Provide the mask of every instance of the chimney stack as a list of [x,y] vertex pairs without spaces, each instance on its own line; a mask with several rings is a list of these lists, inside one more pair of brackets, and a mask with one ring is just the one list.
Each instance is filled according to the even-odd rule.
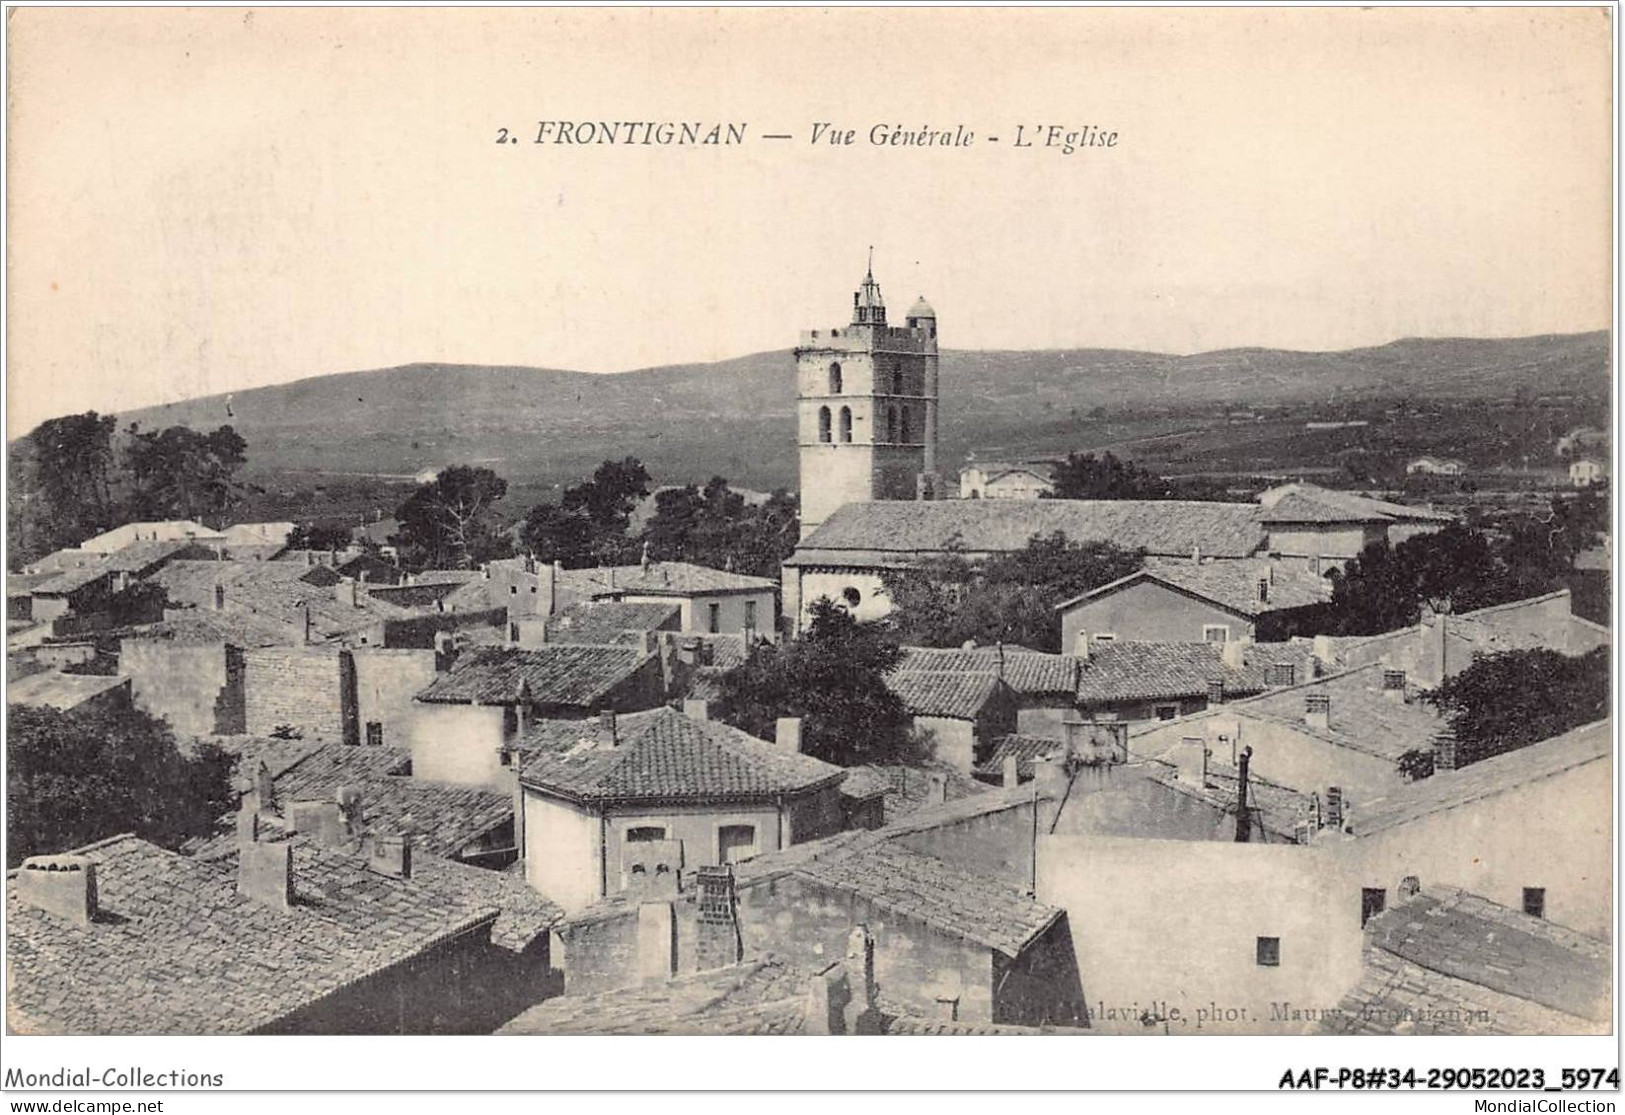
[[1222,704],[1225,698],[1225,689],[1224,682],[1222,678],[1208,681],[1208,702],[1210,706]]
[[1460,764],[1459,747],[1457,738],[1453,728],[1443,727],[1433,732],[1432,747],[1435,771],[1456,770]]
[[683,712],[685,716],[697,721],[706,721],[710,720],[709,709],[709,702],[704,699],[696,699],[692,698],[683,700]]
[[237,889],[240,894],[276,909],[287,910],[294,905],[292,854],[293,848],[289,841],[270,843],[255,843],[240,845],[238,849],[239,860]]
[[1086,659],[1090,658],[1090,644],[1088,631],[1080,628],[1075,634],[1073,640],[1072,653],[1076,658]]
[[1249,800],[1249,771],[1252,749],[1248,746],[1243,748],[1238,760],[1237,813],[1235,835],[1235,842],[1247,843],[1251,841],[1252,821]]
[[947,779],[945,774],[940,771],[931,771],[928,775],[928,783],[929,787],[926,804],[936,805],[945,803],[947,799]]
[[1342,793],[1341,788],[1337,786],[1329,786],[1326,791],[1325,802],[1324,827],[1339,831],[1343,828],[1345,817],[1345,804]]
[[1234,671],[1241,671],[1245,665],[1245,651],[1252,640],[1245,638],[1240,638],[1233,640],[1226,640],[1220,647],[1221,660],[1225,668]]
[[450,669],[456,658],[455,639],[450,631],[438,631],[434,637],[434,664],[436,673],[444,673]]
[[802,717],[781,717],[776,720],[775,731],[775,741],[781,746],[793,751],[800,752],[802,748]]
[[226,594],[224,584],[216,582],[213,588],[213,611],[224,611]]
[[313,629],[312,618],[308,602],[302,600],[297,603],[296,608],[300,615],[301,631],[301,641],[303,645],[311,645],[313,641]]
[[1205,787],[1211,751],[1206,748],[1204,737],[1187,737],[1181,740],[1181,745],[1175,756],[1179,782],[1198,788]]
[[376,836],[368,842],[367,862],[370,869],[380,874],[401,879],[411,879],[412,849],[412,840],[409,832],[393,835]]
[[536,589],[534,605],[534,614],[545,619],[554,614],[556,606],[557,580],[558,568],[557,564],[541,564],[535,568],[536,582]]
[[662,983],[670,979],[676,972],[678,959],[677,929],[673,903],[669,901],[648,901],[639,904],[637,926],[637,960],[639,979],[646,984]]
[[699,867],[695,874],[697,885],[697,938],[695,943],[697,970],[704,971],[733,966],[741,960],[742,944],[738,923],[733,870],[728,864],[714,867]]
[[1407,676],[1405,671],[1401,669],[1386,669],[1382,670],[1382,688],[1384,698],[1398,702],[1404,702],[1406,698],[1406,688]]
[[89,926],[96,917],[98,905],[96,874],[96,864],[87,857],[76,855],[46,855],[26,858],[16,874],[17,897],[27,904],[80,926]]
[[598,722],[599,730],[607,735],[612,746],[619,746],[616,714],[614,710],[604,709],[598,712]]
[[254,774],[255,811],[273,810],[276,805],[274,779],[265,761],[261,759]]
[[1002,785],[1006,788],[1017,786],[1020,782],[1019,773],[1019,761],[1016,755],[1007,755],[1004,759],[1002,765]]
[[1419,895],[1421,889],[1419,877],[1409,874],[1402,879],[1397,889],[1398,902],[1403,903],[1411,900]]
[[344,579],[336,584],[336,597],[339,604],[352,608],[359,607],[357,584],[354,580]]
[[805,1033],[816,1035],[839,1035],[845,1033],[847,1008],[852,999],[851,983],[846,964],[835,962],[813,977],[809,985],[805,1027]]
[[863,1035],[879,1034],[880,1017],[876,1001],[877,988],[874,959],[875,940],[864,924],[858,924],[849,934],[847,955],[845,963],[848,991],[848,1000],[843,1016],[845,1033]]
[[1331,729],[1330,710],[1331,698],[1327,692],[1311,692],[1305,695],[1306,706],[1305,723],[1311,727],[1327,732]]

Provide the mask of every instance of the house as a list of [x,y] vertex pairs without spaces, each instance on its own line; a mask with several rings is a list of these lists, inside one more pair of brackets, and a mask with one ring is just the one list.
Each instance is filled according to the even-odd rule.
[[1477,655],[1513,650],[1546,648],[1576,657],[1611,643],[1610,629],[1573,614],[1571,591],[1565,588],[1551,593],[1462,613],[1437,612],[1425,607],[1420,622],[1415,626],[1372,636],[1319,639],[1328,658],[1340,665],[1360,666],[1378,663],[1405,671],[1411,683],[1430,688],[1466,669]]
[[201,556],[203,552],[189,539],[134,541],[114,551],[83,551],[77,560],[58,559],[55,575],[33,584],[31,592],[30,619],[53,622],[53,629],[66,634],[66,627],[112,625],[108,610],[118,611],[115,598],[135,582],[147,580],[181,558]]
[[88,552],[110,553],[120,550],[134,542],[153,541],[186,541],[212,543],[224,542],[225,535],[193,521],[130,522],[81,542],[79,548]]
[[1074,705],[1087,719],[1126,722],[1167,721],[1263,692],[1271,686],[1290,685],[1313,675],[1311,654],[1304,648],[1290,644],[1191,642],[1122,642],[1080,634],[1076,654],[1078,669]]
[[1364,546],[1383,541],[1394,545],[1416,535],[1437,531],[1455,521],[1452,515],[1305,483],[1287,483],[1260,494],[1257,521],[1268,533],[1267,550],[1274,557],[1306,559],[1312,563],[1342,563],[1357,557]]
[[844,771],[799,752],[799,720],[780,721],[777,743],[764,742],[728,725],[663,708],[628,716],[608,715],[596,722],[546,722],[536,725],[518,744],[523,807],[520,824],[526,880],[572,913],[639,882],[637,877],[736,862],[837,832],[845,822],[838,788]]
[[24,677],[11,679],[7,687],[7,704],[39,708],[52,708],[65,712],[83,709],[90,711],[114,711],[131,707],[131,679],[127,677],[69,674],[56,671],[46,671]]
[[1600,449],[1606,449],[1610,439],[1609,431],[1583,426],[1574,428],[1558,439],[1554,447],[1555,455],[1562,456],[1577,453],[1595,452]]
[[1075,708],[1078,665],[1075,657],[1028,650],[1019,646],[1001,646],[952,649],[906,647],[897,672],[953,672],[981,674],[998,678],[1014,696],[1017,711],[1016,732],[1059,734],[1065,715]]
[[420,777],[461,784],[498,787],[507,785],[503,762],[506,751],[531,723],[544,718],[582,719],[597,713],[627,713],[653,709],[666,699],[661,659],[639,647],[561,645],[525,649],[508,646],[475,647],[457,657],[449,670],[439,674],[417,694],[409,731],[413,768]]
[[170,852],[129,835],[117,837],[61,855],[33,857],[7,875],[8,1025],[26,1034],[92,1034],[447,1033],[490,1032],[523,1003],[499,1010],[508,968],[496,964],[490,932],[500,913],[495,903],[450,897],[413,879],[409,854],[383,840],[366,856],[338,853],[308,842],[259,842],[249,833],[231,857],[207,862]]
[[776,639],[778,620],[778,586],[772,579],[744,575],[685,562],[647,561],[638,565],[560,571],[560,600],[585,599],[633,603],[676,604],[680,610],[680,631],[689,634],[739,634]]
[[1012,499],[1035,500],[1053,496],[1054,486],[1048,466],[986,462],[971,462],[960,470],[960,499]]
[[883,573],[956,552],[974,560],[1023,549],[1034,536],[1062,532],[1073,542],[1108,541],[1156,556],[1189,557],[1195,551],[1212,558],[1244,558],[1263,552],[1266,538],[1254,505],[1188,501],[957,500],[949,501],[876,501],[849,503],[837,509],[800,543],[783,568],[785,613],[804,627],[811,603],[826,597],[847,607],[859,620],[879,619],[891,610],[882,586]]
[[1056,605],[1062,620],[1062,647],[1075,647],[1081,632],[1087,632],[1091,641],[1175,642],[1180,641],[1224,642],[1257,637],[1259,625],[1266,616],[1282,621],[1330,600],[1331,583],[1308,565],[1256,559],[1192,562],[1188,560],[1149,559],[1145,568]]
[[[874,972],[888,1009],[941,1023],[1074,1026],[1086,1011],[1073,957],[1073,943],[1064,911],[1031,897],[1028,887],[977,861],[994,832],[1031,836],[1034,802],[1026,790],[1012,795],[991,791],[920,810],[903,821],[875,831],[852,832],[758,856],[721,874],[705,869],[673,891],[614,895],[565,921],[558,930],[567,996],[594,995],[635,985],[642,978],[637,964],[644,927],[652,922],[660,958],[650,973],[663,980],[773,956],[813,973],[847,953],[854,926],[863,926],[872,940]],[[732,923],[711,914],[732,910]]]
[[1459,476],[1465,473],[1467,467],[1465,462],[1451,458],[1425,456],[1409,461],[1406,466],[1406,475],[1453,476]]
[[885,686],[902,701],[916,732],[930,733],[934,757],[966,775],[997,737],[1016,731],[1019,704],[1012,688],[991,671],[909,670],[897,669],[885,675]]
[[653,632],[677,632],[681,630],[681,605],[673,601],[653,601],[636,603],[603,600],[577,603],[546,619],[544,631],[546,644],[611,645],[648,646],[648,635]]
[[258,522],[233,524],[219,532],[222,536],[219,545],[230,547],[240,546],[285,548],[289,540],[298,528],[294,522]]
[[1569,474],[1571,485],[1576,488],[1585,488],[1604,482],[1608,474],[1608,466],[1605,461],[1590,457],[1585,457],[1570,463]]
[[1161,758],[1184,746],[1203,746],[1224,762],[1235,765],[1243,748],[1252,748],[1252,769],[1259,777],[1300,790],[1329,794],[1329,787],[1337,788],[1340,796],[1359,802],[1383,795],[1409,779],[1413,754],[1421,761],[1432,754],[1436,737],[1449,727],[1437,710],[1419,699],[1403,672],[1372,665],[1278,689],[1130,731],[1129,747],[1137,754]]
[[1366,925],[1362,980],[1320,1021],[1319,1034],[1532,1035],[1605,1034],[1611,1030],[1613,973],[1610,942],[1570,930],[1455,888],[1411,882],[1395,907],[1373,915]]

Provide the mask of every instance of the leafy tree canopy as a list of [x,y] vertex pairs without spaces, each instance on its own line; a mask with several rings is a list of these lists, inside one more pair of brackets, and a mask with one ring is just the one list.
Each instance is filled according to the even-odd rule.
[[826,600],[812,604],[810,625],[801,637],[778,645],[762,644],[744,664],[724,676],[718,710],[719,718],[760,738],[774,738],[777,717],[802,717],[803,750],[817,758],[846,767],[866,763],[915,762],[925,757],[923,744],[911,730],[911,719],[900,699],[887,688],[884,678],[901,660],[902,652],[878,625],[857,623],[848,612]]
[[1128,461],[1121,460],[1109,451],[1097,458],[1093,453],[1084,454],[1072,453],[1053,470],[1054,498],[1085,500],[1133,500],[1173,498],[1173,490],[1168,481]]
[[1447,715],[1458,740],[1458,764],[1464,764],[1523,747],[1607,717],[1611,706],[1610,651],[1605,646],[1574,658],[1549,649],[1518,650],[1480,656],[1467,668],[1430,692],[1428,699]]
[[220,817],[231,809],[236,796],[231,785],[232,757],[214,744],[200,744],[193,755],[183,754],[166,724],[137,711],[63,711],[14,705],[8,709],[7,866],[14,867],[29,855],[57,853],[127,831],[171,849],[187,838],[209,834]]
[[494,507],[507,493],[507,481],[488,468],[456,465],[443,469],[432,483],[422,485],[395,512],[401,526],[394,539],[403,551],[403,560],[413,568],[463,568],[510,555],[512,547]]
[[693,485],[661,491],[656,498],[656,511],[641,535],[655,560],[686,561],[758,576],[777,577],[781,564],[794,549],[800,529],[796,499],[783,489],[773,493],[764,503],[752,506],[719,475],[700,488]]
[[1143,565],[1143,554],[1102,541],[1073,543],[1062,531],[1046,536],[1034,535],[1022,549],[978,563],[955,551],[905,570],[887,572],[882,579],[893,609],[885,622],[903,644],[953,648],[971,640],[985,646],[999,641],[1052,652],[1062,652],[1060,617],[1054,608],[1064,601],[1134,572]]

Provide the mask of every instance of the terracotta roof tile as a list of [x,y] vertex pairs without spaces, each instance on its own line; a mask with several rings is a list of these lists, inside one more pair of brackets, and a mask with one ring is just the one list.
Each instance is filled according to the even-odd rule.
[[531,702],[539,704],[593,707],[650,660],[639,649],[596,646],[560,645],[526,649],[508,646],[476,648],[462,656],[447,673],[440,676],[418,695],[419,700],[438,703],[512,704],[517,700],[521,685],[527,688]]
[[911,715],[968,720],[976,719],[1004,688],[996,674],[987,672],[909,671],[896,670],[885,676],[885,682],[888,689],[899,697]]
[[1062,696],[1070,699],[1076,688],[1078,662],[1074,657],[1015,648],[980,647],[969,650],[905,647],[903,660],[897,668],[898,672],[977,672],[998,676],[1018,694],[1035,697]]
[[1080,707],[1112,702],[1206,696],[1210,681],[1224,680],[1227,695],[1234,696],[1256,693],[1263,688],[1263,681],[1255,672],[1230,670],[1224,666],[1220,645],[1211,643],[1114,641],[1092,644],[1088,658],[1079,661],[1077,700]]
[[646,632],[678,629],[681,610],[677,603],[629,603],[613,601],[579,602],[546,620],[546,640],[548,644],[619,645],[641,645]]

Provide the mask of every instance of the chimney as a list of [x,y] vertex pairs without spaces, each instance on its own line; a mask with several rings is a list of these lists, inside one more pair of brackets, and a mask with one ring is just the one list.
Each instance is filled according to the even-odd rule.
[[1251,817],[1249,799],[1249,771],[1252,749],[1248,746],[1241,751],[1238,763],[1237,813],[1235,835],[1235,842],[1245,843],[1251,841]]
[[412,839],[409,833],[375,836],[368,841],[367,864],[372,871],[395,878],[411,879]]
[[1398,702],[1404,702],[1406,698],[1406,686],[1407,676],[1405,671],[1401,669],[1386,669],[1382,670],[1382,691],[1385,698]]
[[537,616],[545,618],[555,614],[558,566],[554,564],[543,564],[536,567],[535,571],[537,580],[534,607],[534,611]]
[[1257,594],[1258,602],[1266,605],[1269,601],[1271,582],[1271,577],[1267,576],[1262,576],[1257,579]]
[[436,673],[444,673],[451,668],[457,657],[454,638],[450,631],[438,631],[434,637],[434,664]]
[[1453,728],[1444,727],[1434,731],[1432,739],[1432,748],[1435,771],[1456,770],[1459,764],[1459,747],[1457,738]]
[[616,714],[614,710],[605,709],[598,712],[598,726],[600,731],[608,736],[613,747],[619,745]]
[[307,548],[304,553],[305,559],[305,564],[309,567],[313,567],[315,564],[315,552]]
[[353,608],[359,606],[358,598],[357,585],[355,581],[350,579],[344,579],[335,585],[337,602],[341,605]]
[[45,855],[26,858],[16,874],[17,897],[27,904],[80,926],[88,926],[96,919],[98,903],[95,863],[87,857],[78,855]]
[[1004,759],[1002,765],[1002,785],[1006,788],[1017,786],[1020,782],[1019,773],[1019,761],[1016,755],[1007,755]]
[[1340,786],[1328,786],[1325,797],[1324,827],[1340,831],[1344,824],[1344,808],[1345,804]]
[[1312,656],[1320,662],[1329,665],[1335,664],[1335,655],[1332,648],[1331,637],[1323,634],[1313,635],[1312,646]]
[[255,811],[265,811],[274,809],[276,804],[274,780],[266,762],[262,759],[257,766],[254,776]]
[[1034,792],[1039,796],[1058,799],[1066,793],[1070,780],[1070,774],[1064,753],[1056,752],[1033,760],[1034,784]]
[[1211,753],[1206,747],[1204,737],[1186,737],[1181,740],[1180,748],[1175,754],[1175,764],[1177,768],[1179,782],[1198,788],[1205,787],[1207,780],[1207,774]]
[[1073,656],[1087,660],[1090,656],[1090,647],[1089,634],[1086,629],[1079,629],[1074,635],[1072,649]]
[[776,720],[775,729],[775,742],[786,749],[798,752],[802,751],[802,717],[781,717]]
[[213,587],[213,611],[224,611],[226,594],[224,585],[217,582]]
[[1245,638],[1225,641],[1220,648],[1221,660],[1225,668],[1234,671],[1244,670],[1246,650],[1252,640]]
[[237,840],[239,845],[258,843],[260,814],[255,806],[252,794],[244,794],[239,803],[239,809],[236,819]]
[[1225,698],[1225,687],[1224,682],[1222,678],[1208,681],[1208,702],[1210,706],[1223,703]]
[[1331,727],[1330,714],[1331,699],[1327,692],[1309,692],[1305,697],[1305,724],[1323,731],[1329,731]]
[[709,702],[704,699],[685,699],[683,703],[683,714],[691,719],[699,721],[706,721],[710,720],[709,711]]
[[272,843],[255,843],[238,846],[238,893],[276,909],[289,910],[294,904],[292,842],[281,841]]
[[1413,875],[1403,877],[1397,889],[1398,902],[1402,904],[1418,896],[1421,890],[1419,878]]
[[302,632],[301,641],[303,645],[311,645],[313,641],[313,629],[312,618],[308,602],[300,601],[297,605],[297,609],[300,614],[300,619]]
[[852,999],[850,977],[845,964],[836,961],[814,976],[809,985],[807,1010],[805,1016],[805,1032],[814,1035],[839,1035],[845,1033],[847,1008]]
[[875,941],[865,925],[859,923],[849,934],[847,955],[845,963],[849,998],[844,1012],[844,1032],[849,1034],[870,1035],[879,1033],[880,1016],[876,1001],[877,989],[874,960]]
[[1266,684],[1270,686],[1277,686],[1286,687],[1294,685],[1296,681],[1295,663],[1270,663],[1266,671]]
[[926,804],[932,805],[945,803],[947,799],[947,779],[945,774],[940,771],[930,771],[928,775],[928,791]]
[[1191,560],[1193,565],[1199,565],[1201,561],[1201,550],[1199,544],[1194,544],[1192,549]]
[[696,956],[697,970],[704,971],[736,965],[742,957],[742,945],[737,918],[734,878],[731,866],[722,865],[713,867],[699,867],[695,874],[698,892],[697,903]]
[[639,903],[637,926],[637,970],[640,981],[648,985],[668,981],[675,973],[678,959],[677,932],[673,903],[669,901],[653,901]]

